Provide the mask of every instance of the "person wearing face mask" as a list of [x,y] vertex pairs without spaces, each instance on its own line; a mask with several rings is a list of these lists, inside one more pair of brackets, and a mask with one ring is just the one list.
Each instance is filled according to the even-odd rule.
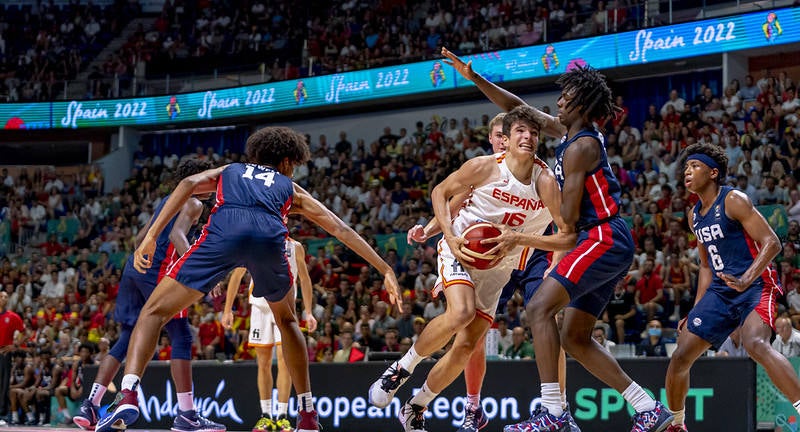
[[657,320],[650,320],[646,329],[646,334],[639,346],[639,350],[638,354],[650,357],[667,357],[667,352],[665,344],[661,322]]

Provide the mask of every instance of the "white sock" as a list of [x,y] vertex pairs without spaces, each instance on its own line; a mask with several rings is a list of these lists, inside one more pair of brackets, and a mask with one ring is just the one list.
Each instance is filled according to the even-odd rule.
[[438,394],[430,390],[426,381],[423,385],[421,389],[416,395],[411,398],[410,403],[419,406],[426,407]]
[[19,416],[17,411],[13,411],[15,412],[12,412],[12,422],[15,423],[19,423]]
[[562,409],[566,411],[567,409],[567,401],[566,394],[565,392],[561,392],[560,396],[561,398]]
[[288,402],[280,402],[279,400],[277,408],[277,415],[278,417],[283,416],[287,416],[288,412]]
[[26,413],[28,420],[33,421],[35,418],[34,413],[31,411],[30,411]]
[[424,358],[418,355],[415,349],[414,344],[408,351],[399,361],[399,366],[406,370],[410,373],[413,373],[414,369]]
[[671,411],[674,417],[672,421],[672,425],[683,425],[685,420],[685,409],[686,408],[675,411]]
[[311,391],[306,393],[302,393],[297,396],[299,403],[299,408],[304,411],[309,412],[314,410],[314,405]]
[[800,400],[799,400],[795,402],[794,401],[793,406],[798,413],[800,413]]
[[96,406],[100,406],[103,397],[107,389],[107,387],[99,383],[94,383],[91,390],[89,397],[92,404]]
[[121,386],[123,390],[135,390],[138,385],[140,381],[140,377],[134,374],[127,374],[123,377]]
[[189,392],[181,393],[177,393],[178,403],[180,411],[189,411],[194,410],[193,396],[193,392],[191,391]]
[[636,382],[632,382],[626,390],[622,394],[625,400],[629,402],[634,408],[637,413],[649,411],[653,410],[655,407],[655,400],[646,393],[644,391]]
[[267,399],[265,400],[260,400],[260,404],[262,413],[262,415],[270,417],[272,416],[272,401],[271,399]]
[[476,394],[468,394],[467,397],[467,407],[473,409],[480,407],[480,393]]
[[561,393],[559,383],[555,382],[556,383],[542,383],[541,386],[542,405],[546,408],[550,414],[556,417],[560,417],[564,413],[561,400]]

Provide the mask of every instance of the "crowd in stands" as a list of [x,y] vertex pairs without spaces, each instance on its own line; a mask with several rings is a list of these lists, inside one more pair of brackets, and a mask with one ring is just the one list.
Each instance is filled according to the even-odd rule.
[[[52,100],[64,94],[66,81],[75,79],[80,71],[118,34],[132,16],[138,15],[138,4],[119,0],[108,6],[103,7],[83,2],[77,2],[56,6],[50,0],[24,5],[12,4],[0,5],[0,100],[14,102]],[[98,97],[108,97],[107,89],[98,84],[95,88],[88,89],[88,95]]]
[[[208,73],[212,69],[231,70],[231,66],[252,70],[263,64],[265,74],[275,81],[303,76],[333,73],[434,58],[445,45],[462,55],[561,40],[630,29],[643,21],[644,7],[634,2],[615,0],[608,4],[602,1],[551,0],[547,1],[502,0],[494,2],[406,1],[373,1],[339,0],[326,3],[324,7],[298,8],[290,1],[268,2],[253,0],[232,8],[223,2],[168,2],[152,28],[137,33],[122,50],[146,59],[148,77],[194,71],[202,64]],[[165,61],[170,59],[169,70],[157,68]],[[122,58],[137,58],[124,54]]]
[[[335,0],[320,7],[296,4],[287,0],[272,1],[254,0],[237,2],[176,0],[165,2],[163,10],[151,25],[141,25],[118,51],[101,60],[103,64],[90,70],[85,98],[105,98],[138,93],[132,84],[134,78],[174,77],[221,72],[262,70],[267,80],[281,80],[382,66],[434,58],[445,45],[458,55],[464,55],[575,38],[660,24],[658,8],[627,0],[554,0],[544,1],[510,0],[467,2],[418,0]],[[0,6],[0,77],[3,81],[2,95],[9,101],[53,100],[64,93],[65,80],[73,80],[121,30],[130,18],[143,16],[138,1],[118,0],[106,8],[78,2],[61,7],[45,2],[35,6]],[[674,8],[688,7],[683,2],[675,1]]]
[[[731,81],[723,90],[704,86],[693,99],[674,91],[666,101],[652,101],[643,124],[632,125],[623,96],[616,99],[623,112],[602,126],[607,133],[609,162],[623,187],[621,213],[628,220],[637,245],[636,256],[628,277],[619,284],[593,335],[597,341],[619,355],[622,346],[641,356],[666,356],[678,321],[693,305],[698,262],[696,239],[686,224],[686,214],[697,201],[683,186],[676,156],[689,144],[703,142],[725,147],[729,160],[727,183],[745,190],[779,233],[784,247],[775,264],[786,294],[780,301],[779,333],[775,343],[786,353],[800,353],[800,255],[800,194],[798,175],[800,101],[794,81],[784,73],[760,72],[760,76]],[[409,125],[388,125],[380,136],[308,137],[312,150],[312,161],[297,169],[293,178],[363,235],[394,268],[403,291],[403,304],[391,308],[381,285],[382,277],[342,246],[325,246],[307,250],[307,263],[314,287],[313,312],[320,329],[307,335],[309,359],[319,362],[346,362],[369,358],[370,353],[401,353],[409,348],[429,320],[444,312],[444,299],[429,296],[436,278],[434,239],[405,253],[377,244],[378,235],[393,234],[403,241],[407,230],[432,218],[429,190],[467,159],[488,152],[489,112],[479,119],[430,117]],[[186,155],[136,153],[133,172],[122,187],[105,194],[101,170],[92,165],[65,173],[43,168],[3,170],[0,180],[0,233],[8,232],[17,250],[6,250],[0,260],[0,283],[8,298],[7,309],[19,313],[24,325],[14,344],[40,363],[51,352],[54,364],[66,369],[81,346],[98,347],[101,356],[119,334],[112,312],[118,291],[121,268],[137,233],[169,190],[171,171],[182,157],[208,158],[220,164],[241,160],[231,149],[200,148]],[[235,307],[236,327],[228,331],[219,323],[222,298],[209,297],[188,312],[195,337],[194,356],[199,359],[250,359],[253,355],[246,342],[248,308],[244,281]],[[513,297],[497,319],[500,356],[521,359],[534,357],[521,296]],[[289,218],[290,235],[307,245],[326,235],[309,221]],[[540,141],[539,155],[552,166],[557,138]],[[157,354],[158,359],[169,359],[169,339],[162,337]],[[733,337],[730,353],[741,347]]]

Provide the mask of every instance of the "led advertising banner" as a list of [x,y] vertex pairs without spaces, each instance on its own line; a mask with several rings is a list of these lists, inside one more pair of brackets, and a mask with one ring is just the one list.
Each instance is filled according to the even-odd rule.
[[[201,123],[208,120],[254,116],[313,107],[333,107],[338,104],[369,101],[474,86],[441,60],[430,60],[402,65],[248,86],[190,93],[128,99],[0,104],[0,125],[7,129],[113,127],[125,125],[163,125],[186,122]],[[574,65],[588,64],[600,69],[662,61],[800,41],[800,8],[788,8],[622,33],[472,55],[464,59],[473,61],[473,68],[494,83],[559,75]]]
[[[388,407],[380,409],[368,404],[368,387],[389,364],[375,361],[346,364],[310,364],[310,374],[315,402],[324,430],[355,432],[395,431],[402,429],[396,417],[400,406],[413,392],[422,387],[425,377],[434,363],[429,361],[422,362]],[[749,358],[701,358],[693,367],[691,384],[686,401],[686,422],[692,432],[713,432],[722,431],[755,432],[755,365]],[[255,424],[260,414],[258,391],[256,383],[257,367],[253,361],[225,365],[210,361],[193,363],[195,405],[204,416],[224,424],[231,430],[243,430]],[[489,361],[481,395],[483,408],[489,420],[486,431],[500,431],[504,425],[519,422],[529,417],[531,410],[540,403],[538,374],[535,361]],[[588,432],[629,430],[634,411],[618,392],[604,385],[573,360],[567,362],[567,393],[573,415],[581,429]],[[177,398],[167,362],[151,362],[139,388],[140,418],[135,428],[170,428],[177,411]],[[452,431],[460,427],[466,401],[463,377],[459,378],[429,404],[425,417],[431,431]],[[620,359],[621,366],[648,392],[666,403],[664,379],[669,359],[665,358]],[[289,415],[294,418],[297,412],[296,398],[290,398]],[[97,367],[85,369],[86,383],[94,379]],[[112,400],[113,396],[105,396],[103,411]],[[121,370],[114,382],[119,384],[122,374]],[[272,394],[273,404],[277,399],[277,389]],[[92,386],[85,386],[85,396]]]

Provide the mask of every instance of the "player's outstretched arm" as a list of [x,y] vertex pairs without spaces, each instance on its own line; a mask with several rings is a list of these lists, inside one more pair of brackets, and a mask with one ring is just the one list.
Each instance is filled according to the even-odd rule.
[[308,332],[312,332],[316,330],[317,326],[317,322],[313,314],[313,305],[312,300],[313,290],[313,286],[310,275],[307,268],[305,260],[305,250],[302,244],[293,240],[293,242],[295,249],[297,268],[304,309],[306,316],[306,320]]
[[226,299],[223,310],[223,314],[221,322],[224,328],[229,329],[232,327],[233,323],[232,307],[240,286],[243,277],[246,271],[246,267],[237,267],[230,273],[230,277],[228,281]]
[[134,253],[134,268],[142,274],[151,266],[156,244],[156,240],[170,220],[178,213],[193,194],[205,194],[215,192],[217,181],[220,174],[228,165],[209,170],[184,178],[178,185],[168,199],[158,216],[153,222],[141,243]]
[[[516,95],[502,88],[487,80],[473,70],[471,61],[466,63],[443,46],[441,53],[446,58],[445,62],[453,67],[465,78],[473,82],[487,97],[491,101],[506,112],[510,111],[517,106],[526,104],[526,102]],[[567,129],[562,125],[558,119],[539,110],[534,108],[542,132],[548,136],[559,137],[563,136]]]
[[482,243],[496,243],[498,244],[486,253],[490,255],[503,255],[516,246],[526,246],[555,252],[552,262],[556,264],[565,253],[575,247],[577,240],[577,234],[574,228],[565,224],[560,214],[562,201],[560,188],[551,170],[541,172],[536,181],[536,188],[543,202],[550,212],[554,222],[558,228],[558,232],[551,235],[543,235],[532,233],[517,232],[504,225],[494,225],[501,231],[501,235],[495,238],[482,240]]
[[[442,232],[437,220],[434,216],[424,227],[420,225],[416,225],[409,230],[407,236],[408,244],[412,244],[412,242],[422,243],[434,236]],[[450,199],[450,208],[451,214],[454,214],[464,205],[471,195],[471,189],[470,192],[455,196]]]
[[342,220],[297,184],[294,184],[294,194],[291,212],[303,215],[335,237],[364,259],[384,275],[384,286],[388,293],[393,304],[397,304],[401,298],[397,281],[393,269],[374,251],[370,245]]
[[760,249],[749,268],[738,278],[732,275],[724,273],[724,269],[716,274],[725,281],[728,286],[738,291],[743,291],[749,288],[756,279],[761,276],[766,268],[781,251],[781,244],[776,234],[763,216],[755,208],[747,195],[741,191],[731,190],[725,198],[725,209],[727,215],[740,223],[747,234],[760,245]]
[[178,254],[182,256],[191,246],[187,235],[192,226],[196,224],[202,214],[203,206],[202,202],[197,199],[189,199],[184,205],[175,222],[169,236],[170,240]]

